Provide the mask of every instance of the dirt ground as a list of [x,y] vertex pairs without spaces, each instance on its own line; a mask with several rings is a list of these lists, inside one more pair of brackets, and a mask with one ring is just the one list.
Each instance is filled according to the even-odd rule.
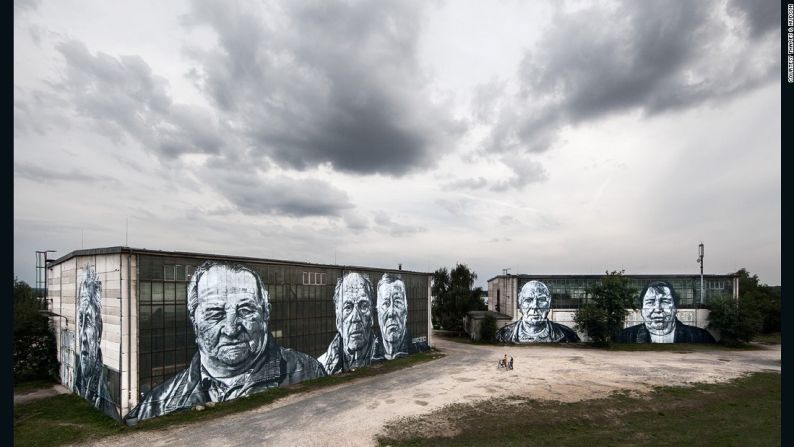
[[71,392],[69,389],[60,384],[56,384],[51,387],[40,389],[36,389],[19,393],[14,393],[14,404],[23,404],[35,400],[60,394],[67,394]]
[[[262,408],[193,425],[176,427],[154,432],[140,432],[102,440],[94,445],[129,446],[200,445],[204,446],[257,445],[312,446],[371,446],[386,422],[402,417],[424,414],[451,403],[470,402],[486,398],[515,395],[562,401],[575,401],[606,396],[617,389],[643,393],[656,386],[725,381],[755,371],[780,371],[781,345],[771,345],[762,350],[737,350],[689,351],[684,344],[678,351],[613,352],[576,347],[533,346],[501,347],[463,344],[436,338],[433,344],[448,355],[444,358],[385,375],[362,379],[335,387],[289,397]],[[497,360],[506,354],[514,358],[514,370],[497,370]]]

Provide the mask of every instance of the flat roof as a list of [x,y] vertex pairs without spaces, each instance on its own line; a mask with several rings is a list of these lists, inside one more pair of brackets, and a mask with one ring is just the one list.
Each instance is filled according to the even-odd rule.
[[[606,275],[602,274],[552,274],[548,275],[538,274],[517,274],[515,275],[498,275],[488,279],[487,283],[498,278],[509,278],[534,279],[538,278],[551,279],[599,279]],[[624,274],[623,276],[633,279],[668,279],[686,277],[695,277],[699,278],[701,274],[693,273],[685,274]],[[704,279],[727,278],[725,277],[736,278],[739,276],[734,273],[726,274],[703,274]]]
[[389,272],[426,275],[430,275],[430,273],[407,270],[349,265],[325,264],[285,260],[280,260],[265,258],[256,258],[252,257],[202,253],[145,249],[122,246],[75,250],[61,257],[54,260],[48,260],[47,267],[56,265],[78,256],[86,256],[112,254],[140,254],[156,256],[181,257],[187,257],[238,262],[249,262],[264,263],[288,266],[292,265],[299,266],[310,266],[318,268],[325,268],[355,270],[380,270]]

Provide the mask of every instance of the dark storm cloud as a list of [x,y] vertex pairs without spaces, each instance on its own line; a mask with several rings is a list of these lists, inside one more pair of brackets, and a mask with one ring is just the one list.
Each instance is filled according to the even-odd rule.
[[214,169],[211,173],[205,176],[212,187],[224,196],[244,214],[276,214],[294,217],[327,216],[341,216],[344,211],[352,207],[348,195],[343,191],[326,182],[315,179],[295,179],[283,176],[268,175],[262,178],[252,172]]
[[100,52],[92,54],[82,42],[72,40],[58,44],[57,48],[66,61],[66,74],[57,86],[73,103],[78,114],[91,120],[98,131],[118,141],[126,136],[138,141],[148,150],[169,160],[188,153],[217,153],[223,144],[220,135],[219,125],[209,112],[197,107],[175,104],[167,93],[168,81],[153,74],[149,65],[138,55],[116,57]]
[[[509,152],[538,152],[546,150],[554,143],[562,127],[596,120],[620,112],[640,111],[647,116],[728,98],[773,80],[776,75],[775,55],[768,42],[747,41],[744,37],[749,29],[733,29],[724,22],[725,6],[715,2],[653,1],[619,3],[613,7],[589,8],[568,13],[558,10],[552,24],[532,51],[525,53],[519,69],[520,93],[499,108],[495,124],[484,149]],[[757,31],[768,25],[770,13],[764,8],[743,8],[748,18],[746,26]],[[751,31],[756,38],[760,32]]]
[[752,37],[757,37],[769,31],[777,28],[781,22],[781,14],[780,3],[772,0],[732,0],[728,2],[728,12],[742,16],[746,22]]
[[417,60],[417,44],[421,19],[419,4],[363,1],[345,2],[287,2],[252,11],[248,5],[193,1],[193,11],[183,21],[189,27],[207,25],[217,34],[219,47],[208,50],[193,48],[187,50],[197,65],[191,76],[228,118],[239,125],[253,148],[252,155],[266,158],[283,167],[301,170],[328,163],[339,171],[361,174],[379,173],[397,175],[430,167],[463,129],[460,124],[452,120],[444,106],[429,101],[426,87],[429,81],[422,73]]

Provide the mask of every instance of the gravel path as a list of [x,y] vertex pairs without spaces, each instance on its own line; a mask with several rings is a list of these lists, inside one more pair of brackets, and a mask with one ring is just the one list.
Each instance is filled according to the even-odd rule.
[[[533,346],[529,347],[498,347],[462,344],[434,338],[435,345],[448,355],[444,358],[388,374],[358,380],[338,386],[289,397],[262,408],[188,426],[178,426],[155,432],[141,432],[104,439],[93,445],[112,446],[249,446],[256,445],[301,446],[370,446],[385,423],[395,418],[430,412],[447,404],[516,394],[541,399],[573,401],[606,396],[618,389],[645,393],[655,386],[724,381],[755,371],[780,371],[781,345],[771,345],[757,351],[688,351],[683,344],[678,352],[612,352],[576,347]],[[496,370],[497,360],[505,354],[515,358],[513,371]]]
[[61,384],[56,384],[51,387],[39,389],[33,391],[14,394],[14,405],[23,404],[32,401],[61,394],[67,394],[72,392]]

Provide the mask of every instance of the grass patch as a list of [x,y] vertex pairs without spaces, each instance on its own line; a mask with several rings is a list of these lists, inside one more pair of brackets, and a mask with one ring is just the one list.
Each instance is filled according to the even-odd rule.
[[14,384],[14,394],[27,394],[43,389],[47,389],[57,384],[58,383],[51,379],[40,379],[38,380],[34,380],[21,382]]
[[378,441],[380,446],[472,446],[577,445],[648,446],[681,445],[706,446],[719,445],[768,446],[781,444],[781,375],[777,373],[756,373],[730,382],[718,384],[699,384],[692,387],[665,387],[656,389],[648,395],[634,397],[626,393],[616,393],[608,398],[569,403],[541,401],[520,397],[487,400],[472,404],[453,404],[425,416],[400,419],[387,425]]
[[90,404],[84,399],[74,394],[64,394],[37,400],[24,404],[14,406],[14,433],[15,445],[22,446],[38,446],[42,447],[55,446],[67,443],[83,441],[91,437],[102,437],[119,433],[125,428],[115,420],[105,415]]
[[182,411],[143,421],[134,427],[127,427],[106,416],[83,399],[73,394],[50,397],[15,406],[14,427],[15,445],[55,446],[105,437],[111,435],[144,430],[155,430],[175,425],[189,424],[261,407],[287,396],[329,387],[341,384],[365,377],[375,376],[410,367],[440,358],[445,355],[435,349],[394,360],[380,363],[354,371],[303,382],[292,386],[272,389],[246,397],[219,404],[201,411]]
[[756,342],[768,344],[781,344],[781,335],[780,331],[775,333],[765,334],[759,334],[754,337],[752,341]]

